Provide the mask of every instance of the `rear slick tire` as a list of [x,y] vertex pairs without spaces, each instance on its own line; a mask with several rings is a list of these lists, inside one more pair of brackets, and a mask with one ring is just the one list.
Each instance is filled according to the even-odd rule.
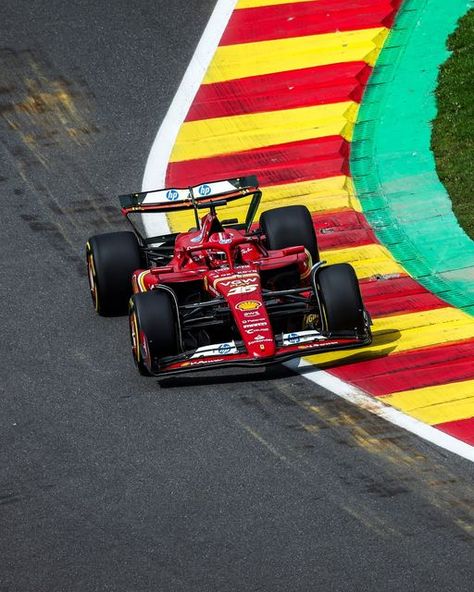
[[295,246],[304,246],[311,256],[313,264],[319,261],[319,255],[316,236],[311,215],[307,207],[302,205],[294,205],[292,206],[286,206],[263,212],[260,218],[260,225],[262,230],[266,237],[266,243],[268,248],[272,250],[282,249]]
[[86,244],[87,271],[90,289],[95,309],[102,316],[117,316],[127,314],[128,302],[132,293],[132,285],[131,281],[133,272],[142,266],[142,258],[137,238],[133,232],[123,231],[92,236]]

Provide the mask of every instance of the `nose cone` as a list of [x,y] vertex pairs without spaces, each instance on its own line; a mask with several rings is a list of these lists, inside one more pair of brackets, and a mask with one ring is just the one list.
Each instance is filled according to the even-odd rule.
[[244,299],[240,296],[236,302],[229,301],[234,317],[235,322],[239,330],[249,355],[254,358],[267,358],[275,355],[276,349],[273,334],[273,330],[260,292],[252,295],[253,299]]
[[265,338],[265,340],[260,342],[252,343],[247,343],[247,349],[250,355],[254,358],[260,359],[263,358],[268,358],[274,356],[276,351],[276,347],[273,338]]
[[242,266],[239,270],[225,271],[216,271],[208,273],[208,282],[220,294],[226,299],[249,356],[253,358],[269,358],[275,355],[276,351],[272,328],[262,296],[259,273],[255,268],[248,266]]

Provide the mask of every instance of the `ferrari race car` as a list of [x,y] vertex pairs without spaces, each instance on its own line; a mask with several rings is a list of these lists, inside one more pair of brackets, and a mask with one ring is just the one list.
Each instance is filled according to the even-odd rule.
[[[120,196],[122,212],[132,225],[133,231],[115,232],[92,236],[87,243],[87,264],[90,289],[96,311],[105,317],[128,313],[133,357],[138,371],[143,375],[161,376],[210,367],[263,365],[330,350],[368,345],[371,341],[370,318],[364,307],[355,273],[349,264],[326,265],[319,258],[316,237],[310,213],[305,206],[295,205],[263,211],[258,225],[252,224],[262,196],[255,176],[248,176],[181,189],[169,188]],[[190,219],[192,226],[188,232],[154,235],[151,219],[165,213]],[[217,209],[225,206],[233,213],[244,213],[241,218],[219,219]],[[207,212],[200,218],[201,209]]]

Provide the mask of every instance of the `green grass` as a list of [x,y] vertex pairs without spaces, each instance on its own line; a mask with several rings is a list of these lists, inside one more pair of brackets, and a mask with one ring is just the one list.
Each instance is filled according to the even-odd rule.
[[448,47],[453,53],[440,70],[436,94],[438,103],[438,115],[434,122],[432,146],[436,159],[438,174],[450,195],[455,213],[460,224],[470,237],[474,239],[474,8],[459,21],[457,30],[449,37]]

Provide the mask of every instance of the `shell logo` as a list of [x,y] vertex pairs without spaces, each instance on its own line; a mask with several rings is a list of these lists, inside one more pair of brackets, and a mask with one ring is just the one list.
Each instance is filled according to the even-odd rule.
[[254,300],[248,300],[240,302],[236,306],[236,308],[242,311],[251,311],[256,310],[262,306],[262,303],[258,301]]

